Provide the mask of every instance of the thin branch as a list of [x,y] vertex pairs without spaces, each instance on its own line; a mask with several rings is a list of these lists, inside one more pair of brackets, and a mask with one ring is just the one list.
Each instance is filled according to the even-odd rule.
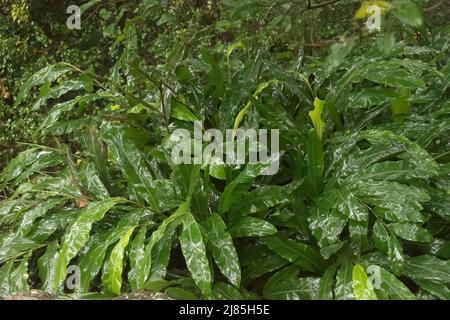
[[308,1],[308,5],[307,10],[312,10],[324,7],[338,2],[342,0],[333,0],[326,2],[317,4],[315,5],[311,5],[310,1]]
[[437,8],[441,6],[443,3],[444,5],[444,0],[441,0],[439,1],[435,4],[429,7],[424,8],[423,11],[424,12],[428,12],[432,11]]
[[351,37],[343,39],[327,39],[316,42],[314,42],[306,43],[305,46],[310,47],[323,47],[338,43],[343,43],[349,41],[354,41],[359,39],[359,37],[358,36],[354,36],[352,37]]

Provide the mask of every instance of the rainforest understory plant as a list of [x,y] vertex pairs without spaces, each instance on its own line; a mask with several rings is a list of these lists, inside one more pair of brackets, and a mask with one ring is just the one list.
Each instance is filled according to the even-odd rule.
[[[450,299],[450,25],[430,26],[421,8],[431,1],[391,1],[381,15],[382,31],[370,32],[363,28],[365,2],[353,1],[343,5],[359,28],[335,41],[326,51],[308,51],[304,37],[299,40],[296,57],[275,59],[271,48],[260,44],[277,38],[272,30],[282,30],[280,37],[295,38],[285,21],[294,26],[304,18],[340,9],[341,3],[319,7],[318,2],[230,1],[221,5],[221,17],[206,16],[199,8],[196,12],[199,25],[194,31],[177,31],[177,24],[187,23],[175,9],[157,2],[133,4],[133,10],[114,18],[115,12],[102,8],[102,19],[112,22],[104,32],[113,40],[109,49],[115,52],[113,65],[99,75],[94,68],[83,68],[64,61],[46,65],[23,82],[15,95],[12,110],[27,106],[40,120],[34,133],[35,141],[21,144],[27,147],[3,166],[0,179],[0,297],[37,288],[59,297],[83,299],[112,298],[126,292],[160,291],[175,299],[355,299],[359,300],[420,299]],[[220,130],[255,129],[279,130],[279,163],[279,170],[273,175],[262,174],[272,163],[222,164],[175,164],[171,156],[174,145],[171,133],[178,129],[194,130],[194,123],[200,123],[203,132],[213,127]],[[146,21],[167,29],[174,39],[158,38],[170,42],[169,50],[149,53]],[[274,15],[264,28],[271,30],[259,44],[250,26]],[[420,29],[424,40],[415,39]],[[239,26],[247,31],[235,32]]]

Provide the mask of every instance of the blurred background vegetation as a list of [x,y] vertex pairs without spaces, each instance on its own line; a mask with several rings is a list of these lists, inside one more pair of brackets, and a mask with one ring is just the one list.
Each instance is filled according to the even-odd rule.
[[[244,48],[247,56],[266,55],[268,59],[290,66],[301,65],[306,60],[314,66],[315,57],[326,56],[332,45],[345,39],[357,41],[361,51],[376,38],[364,27],[364,23],[353,18],[362,2],[358,0],[323,1],[311,0],[252,0],[181,0],[156,0],[132,1],[110,0],[103,1],[45,0],[0,0],[0,90],[2,94],[0,101],[0,168],[21,149],[21,142],[39,142],[37,130],[43,112],[33,111],[26,104],[13,109],[14,100],[20,86],[36,71],[47,65],[62,61],[70,63],[84,70],[91,70],[100,75],[106,75],[120,58],[126,45],[126,24],[133,23],[136,27],[136,45],[141,59],[149,66],[158,66],[182,57],[197,56],[199,48],[210,47],[223,54],[229,48]],[[450,3],[446,0],[414,1],[426,17],[420,26],[405,25],[401,19],[390,19],[382,27],[386,30],[395,30],[397,39],[413,45],[426,46],[440,38],[444,41],[450,32],[447,24],[450,13]],[[65,10],[72,4],[78,4],[82,10],[82,30],[69,30],[65,24],[69,15]]]

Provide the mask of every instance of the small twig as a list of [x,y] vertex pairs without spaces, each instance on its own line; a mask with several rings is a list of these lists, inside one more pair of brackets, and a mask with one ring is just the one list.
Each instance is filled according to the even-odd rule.
[[435,160],[442,157],[447,155],[450,154],[450,151],[446,152],[445,152],[433,158],[433,160]]
[[328,39],[317,42],[306,43],[305,46],[310,47],[322,47],[330,45],[337,43],[342,43],[346,42],[350,40],[356,40],[359,38],[357,37],[352,37],[341,40],[339,39]]
[[312,10],[324,7],[338,2],[342,0],[333,0],[326,2],[317,4],[312,6],[309,0],[308,2],[307,10]]
[[435,4],[429,7],[424,8],[423,11],[424,12],[428,12],[432,11],[437,8],[441,6],[443,3],[444,5],[444,0],[441,0],[439,1]]

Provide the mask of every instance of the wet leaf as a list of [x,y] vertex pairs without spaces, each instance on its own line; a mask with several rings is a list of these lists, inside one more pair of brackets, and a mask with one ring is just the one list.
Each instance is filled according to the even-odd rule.
[[55,265],[54,278],[52,285],[52,292],[57,292],[61,290],[61,286],[67,275],[67,266],[70,262],[84,246],[89,237],[89,234],[93,223],[102,219],[106,212],[119,202],[124,200],[116,198],[111,198],[106,200],[98,202],[92,202],[86,207],[82,209],[77,218],[71,225],[66,232],[63,238]]
[[275,234],[277,230],[273,225],[266,221],[259,219],[251,217],[243,217],[232,226],[229,231],[233,238],[246,237],[250,237],[267,236]]
[[403,239],[411,241],[426,242],[431,242],[433,238],[431,234],[425,229],[416,224],[410,223],[393,223],[387,226],[391,231],[399,237]]
[[194,281],[205,296],[209,296],[211,293],[212,276],[201,231],[200,227],[191,213],[186,213],[183,218],[182,225],[183,223],[183,229],[180,235],[180,241],[181,247],[186,263],[187,267],[191,274]]
[[205,221],[204,228],[208,241],[208,246],[211,248],[214,260],[222,273],[231,283],[237,287],[240,287],[241,273],[238,256],[230,234],[227,230],[227,226],[218,214],[213,214]]
[[295,266],[289,266],[274,274],[266,283],[263,290],[263,295],[265,299],[282,300],[316,300],[318,296],[319,278],[307,277],[309,278],[299,278],[298,275],[299,269]]
[[124,263],[123,264],[125,249],[133,232],[134,227],[128,229],[115,246],[112,250],[109,259],[105,264],[103,269],[102,278],[102,283],[106,291],[110,292],[115,295],[121,295],[122,279],[122,274]]
[[352,274],[353,276],[353,293],[356,300],[378,300],[374,290],[364,269],[360,264],[355,264]]
[[305,271],[317,272],[323,270],[323,260],[320,256],[314,249],[307,245],[296,241],[283,238],[279,236],[271,236],[263,238],[264,243],[273,251],[279,255],[283,258],[295,264]]

